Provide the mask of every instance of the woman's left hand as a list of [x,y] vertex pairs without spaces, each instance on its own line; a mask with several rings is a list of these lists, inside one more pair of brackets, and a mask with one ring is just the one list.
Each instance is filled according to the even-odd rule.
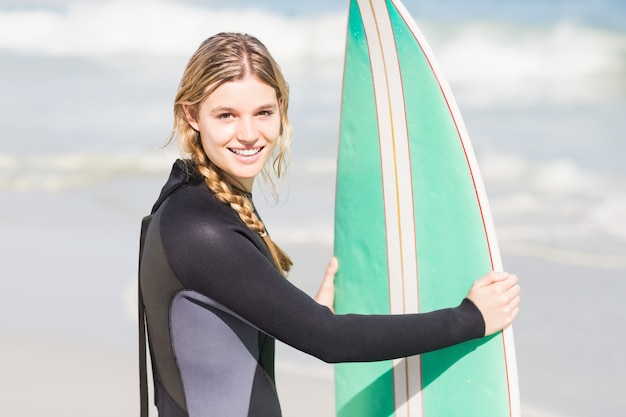
[[334,312],[334,280],[338,267],[338,262],[336,257],[332,257],[328,265],[321,285],[314,299],[318,303],[327,307]]

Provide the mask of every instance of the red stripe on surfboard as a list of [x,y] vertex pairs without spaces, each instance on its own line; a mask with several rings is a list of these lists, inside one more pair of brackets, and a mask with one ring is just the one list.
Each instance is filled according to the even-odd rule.
[[[472,168],[466,149],[463,142],[461,133],[454,113],[451,107],[447,96],[442,86],[437,73],[434,69],[430,59],[424,50],[418,36],[413,31],[404,15],[396,8],[397,12],[400,16],[418,44],[436,80],[452,119],[465,156],[475,192],[483,225],[492,271],[494,266],[493,256],[489,234],[485,220],[480,197],[476,183],[475,177]],[[505,365],[505,373],[507,384],[507,391],[509,407],[509,414],[511,417],[513,413],[512,406],[509,369],[508,366],[507,346],[503,330],[501,334]]]

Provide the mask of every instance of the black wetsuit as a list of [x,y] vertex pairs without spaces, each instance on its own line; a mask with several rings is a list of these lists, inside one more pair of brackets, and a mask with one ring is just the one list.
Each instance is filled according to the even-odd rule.
[[189,169],[185,163],[178,160],[153,209],[151,220],[146,230],[140,266],[140,286],[146,313],[149,341],[153,364],[156,399],[160,417],[276,417],[281,415],[274,379],[274,344],[276,339],[327,362],[375,361],[410,356],[480,337],[484,334],[484,320],[472,301],[464,300],[458,307],[418,315],[335,315],[328,308],[318,304],[278,272],[262,239],[245,225],[230,206],[218,201],[193,168]]

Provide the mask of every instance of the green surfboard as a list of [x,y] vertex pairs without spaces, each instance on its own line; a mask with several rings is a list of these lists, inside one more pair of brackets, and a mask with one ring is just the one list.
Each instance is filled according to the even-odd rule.
[[[491,270],[502,270],[502,265],[486,195],[468,135],[455,101],[421,32],[402,4],[396,0],[351,0],[350,5],[344,73],[336,194],[335,249],[340,265],[336,280],[336,313],[396,314],[422,312],[456,306],[467,293],[473,281]],[[520,408],[513,336],[511,328],[496,335],[423,355],[391,361],[336,365],[335,376],[337,416],[342,417],[456,417],[520,417]]]

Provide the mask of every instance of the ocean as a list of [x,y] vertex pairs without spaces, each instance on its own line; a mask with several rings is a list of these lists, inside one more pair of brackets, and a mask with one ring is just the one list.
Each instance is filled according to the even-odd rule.
[[[0,351],[1,415],[80,415],[94,404],[113,415],[133,415],[135,378],[136,322],[135,289],[140,218],[148,213],[177,155],[176,146],[162,147],[171,130],[172,101],[186,61],[203,39],[219,31],[244,31],[261,38],[279,61],[291,86],[291,119],[294,129],[291,169],[277,205],[260,183],[254,199],[274,238],[294,257],[292,282],[313,294],[332,253],[335,168],[347,3],[328,0],[312,2],[268,1],[142,1],[0,0]],[[619,347],[626,342],[626,314],[621,303],[626,290],[626,3],[620,0],[476,0],[404,0],[431,44],[455,95],[471,137],[486,186],[506,269],[519,274],[523,291],[522,312],[514,325],[524,417],[624,416],[626,399],[623,395],[626,361]],[[300,374],[328,376],[332,368],[282,345],[278,349],[278,366]]]

